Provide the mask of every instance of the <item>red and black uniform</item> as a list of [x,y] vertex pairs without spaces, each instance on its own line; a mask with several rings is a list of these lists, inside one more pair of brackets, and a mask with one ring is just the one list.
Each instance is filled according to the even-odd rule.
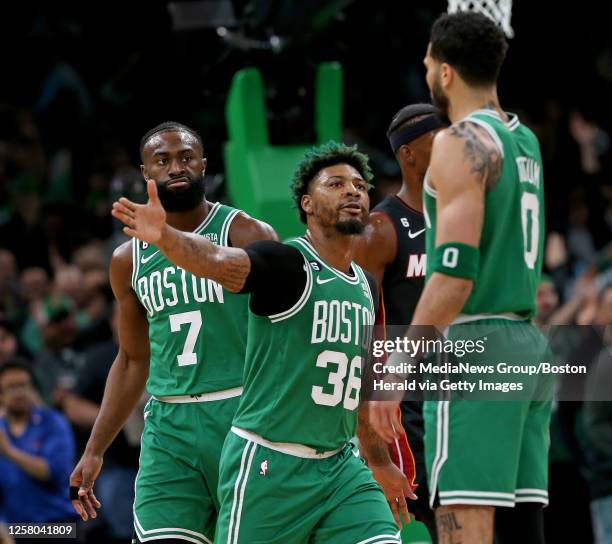
[[[385,269],[382,285],[381,307],[378,315],[377,324],[384,323],[388,339],[403,333],[410,324],[424,285],[426,266],[425,243],[425,223],[423,214],[407,205],[396,195],[387,197],[371,211],[386,215],[394,227],[396,248],[395,259]],[[402,469],[411,484],[418,485],[416,492],[419,501],[409,502],[409,509],[435,533],[435,517],[428,504],[427,483],[424,460],[422,402],[404,400],[401,404],[403,426],[408,440],[397,440],[391,449],[392,460]]]

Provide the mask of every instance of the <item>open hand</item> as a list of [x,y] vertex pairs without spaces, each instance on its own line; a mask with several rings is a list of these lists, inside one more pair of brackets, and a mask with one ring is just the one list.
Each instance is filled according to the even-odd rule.
[[91,517],[92,519],[97,518],[96,509],[101,507],[101,503],[98,501],[93,492],[93,486],[96,479],[100,472],[103,462],[102,457],[92,455],[84,454],[75,468],[70,478],[70,487],[78,487],[78,498],[71,497],[71,501],[74,508],[85,522]]
[[127,235],[151,244],[157,244],[161,237],[163,230],[166,225],[166,213],[158,196],[156,181],[149,179],[147,183],[148,202],[145,204],[137,204],[124,197],[113,203],[112,214],[115,218],[119,219],[125,226],[123,230]]
[[392,513],[399,528],[402,528],[402,518],[406,523],[410,523],[410,516],[406,500],[407,497],[413,500],[417,499],[412,487],[404,473],[393,463],[388,463],[384,465],[369,465],[375,479],[381,487],[390,506]]

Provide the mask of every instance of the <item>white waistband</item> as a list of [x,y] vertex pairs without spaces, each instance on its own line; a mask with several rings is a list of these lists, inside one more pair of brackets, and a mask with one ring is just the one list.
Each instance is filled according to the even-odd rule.
[[502,313],[498,314],[460,314],[452,321],[451,325],[455,325],[460,324],[481,320],[488,319],[499,319],[515,321],[527,321],[528,319],[517,314],[511,313]]
[[169,403],[188,403],[207,402],[227,399],[242,395],[243,386],[233,388],[209,393],[189,395],[167,396],[158,396],[160,397],[153,396],[152,398],[159,401]]
[[272,442],[267,440],[259,435],[232,425],[231,431],[238,436],[273,450],[286,454],[302,458],[313,459],[325,459],[337,454],[345,447],[343,446],[335,450],[322,452],[317,453],[317,450],[301,444],[280,442]]

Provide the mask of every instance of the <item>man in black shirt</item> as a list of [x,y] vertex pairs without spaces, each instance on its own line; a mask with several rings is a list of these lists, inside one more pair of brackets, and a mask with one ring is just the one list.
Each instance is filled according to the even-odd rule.
[[[428,167],[434,136],[445,124],[433,106],[428,104],[414,104],[403,107],[393,118],[386,134],[402,172],[402,187],[396,195],[388,196],[373,209],[363,235],[357,240],[356,261],[374,275],[382,293],[377,322],[386,328],[386,338],[393,338],[394,325],[401,336],[410,323],[424,284],[426,260],[422,195],[424,178]],[[418,499],[410,504],[410,508],[427,527],[434,542],[436,537],[435,515],[429,506],[429,497],[424,463],[422,402],[405,401],[401,403],[402,421],[406,435],[391,445],[391,459],[383,441],[375,436],[360,436],[360,440],[372,442],[369,449],[375,456],[368,459],[369,465],[389,500],[395,497],[407,479],[413,488],[417,488]],[[378,440],[379,448],[373,447]]]

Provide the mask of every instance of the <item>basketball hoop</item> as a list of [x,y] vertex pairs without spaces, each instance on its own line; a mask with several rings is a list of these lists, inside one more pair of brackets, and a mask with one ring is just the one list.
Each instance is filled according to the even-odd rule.
[[453,13],[467,11],[472,11],[481,13],[487,16],[496,22],[501,27],[508,38],[514,37],[514,32],[510,24],[512,7],[512,0],[448,0],[448,13]]

